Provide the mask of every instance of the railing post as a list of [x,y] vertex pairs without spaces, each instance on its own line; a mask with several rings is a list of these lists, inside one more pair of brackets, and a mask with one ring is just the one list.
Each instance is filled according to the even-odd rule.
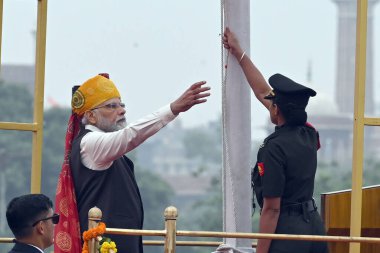
[[[102,217],[102,212],[99,208],[95,207],[94,207],[90,209],[88,213],[88,229],[91,229],[97,227]],[[99,247],[99,243],[96,239],[95,237],[88,242],[88,245],[89,253],[97,253],[97,248]]]
[[172,206],[170,206],[166,208],[164,213],[165,221],[166,236],[165,239],[165,248],[164,252],[167,253],[175,253],[176,241],[176,221],[178,216],[178,212],[176,207]]

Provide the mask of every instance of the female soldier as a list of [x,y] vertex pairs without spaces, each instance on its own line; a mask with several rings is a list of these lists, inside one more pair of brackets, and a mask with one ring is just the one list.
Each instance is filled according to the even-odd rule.
[[[260,72],[241,48],[235,35],[227,27],[223,37],[223,44],[238,61],[257,99],[269,110],[271,122],[276,125],[275,131],[265,139],[259,150],[257,160],[252,179],[256,197],[261,208],[261,214],[259,226],[259,233],[297,234],[320,235],[325,235],[324,227],[313,198],[314,182],[317,163],[317,151],[319,147],[318,133],[307,121],[307,115],[305,110],[310,96],[315,96],[316,92],[280,74],[275,74],[268,79],[273,91],[269,86]],[[313,252],[323,253],[328,251],[327,242],[277,240],[259,239],[256,253],[296,252],[300,253]]]

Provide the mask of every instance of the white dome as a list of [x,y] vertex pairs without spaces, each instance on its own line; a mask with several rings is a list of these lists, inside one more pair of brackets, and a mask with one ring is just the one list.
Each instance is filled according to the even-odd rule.
[[310,97],[308,105],[306,109],[308,115],[334,115],[338,114],[338,109],[337,105],[333,99],[332,97],[320,92],[319,91],[315,97]]

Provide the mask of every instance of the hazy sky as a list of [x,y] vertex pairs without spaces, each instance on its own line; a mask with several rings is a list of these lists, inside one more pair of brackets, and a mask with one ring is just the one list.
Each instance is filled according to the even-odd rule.
[[[220,0],[141,0],[137,1],[125,0],[68,0],[64,1],[50,0],[48,4],[48,13],[45,97],[50,97],[64,106],[69,106],[72,85],[80,84],[99,72],[109,72],[111,77],[117,85],[127,106],[127,119],[134,120],[174,100],[189,84],[201,80],[207,80],[212,89],[212,96],[207,103],[181,116],[185,126],[193,126],[203,124],[211,119],[216,119],[221,112],[221,91]],[[275,73],[279,72],[305,83],[308,63],[311,62],[312,72],[312,87],[321,93],[327,94],[333,98],[335,81],[337,14],[336,5],[330,0],[251,0],[251,56],[266,78]],[[37,0],[4,0],[2,63],[34,63],[34,40],[31,32],[36,26]],[[262,126],[267,119],[267,114],[256,101],[252,101],[252,120],[254,128]],[[374,45],[378,44],[378,36],[380,29],[380,11],[378,6],[375,10],[374,35]],[[377,49],[375,59],[375,87],[379,87],[379,78],[376,71],[380,57]]]

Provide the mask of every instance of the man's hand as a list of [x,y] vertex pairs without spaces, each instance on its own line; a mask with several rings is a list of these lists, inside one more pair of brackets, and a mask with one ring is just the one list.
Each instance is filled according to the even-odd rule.
[[230,50],[231,54],[233,54],[236,58],[241,57],[242,53],[243,55],[243,51],[241,48],[238,40],[233,32],[232,33],[228,27],[227,27],[224,32],[222,41],[225,48],[229,50]]
[[176,100],[170,104],[171,109],[173,113],[173,114],[177,115],[181,112],[184,112],[188,110],[192,107],[197,104],[203,103],[207,101],[206,97],[210,96],[210,93],[206,92],[206,91],[210,90],[210,87],[202,87],[206,82],[207,81],[202,81],[196,83],[192,85]]

